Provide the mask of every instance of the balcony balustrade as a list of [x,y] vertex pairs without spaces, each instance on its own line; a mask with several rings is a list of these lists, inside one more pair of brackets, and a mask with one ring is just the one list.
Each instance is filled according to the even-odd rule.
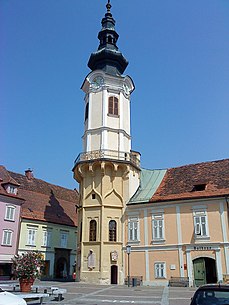
[[74,162],[74,167],[79,163],[87,161],[97,160],[101,160],[103,159],[117,161],[128,162],[132,163],[135,167],[140,168],[140,162],[139,153],[133,152],[129,152],[131,153],[117,151],[109,150],[95,150],[93,151],[80,153],[77,157]]

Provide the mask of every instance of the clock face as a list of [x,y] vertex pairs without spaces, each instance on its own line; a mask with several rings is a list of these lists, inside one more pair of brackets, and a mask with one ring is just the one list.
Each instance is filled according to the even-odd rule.
[[98,76],[94,78],[91,84],[92,88],[97,89],[101,87],[103,85],[104,81],[103,77],[99,76]]

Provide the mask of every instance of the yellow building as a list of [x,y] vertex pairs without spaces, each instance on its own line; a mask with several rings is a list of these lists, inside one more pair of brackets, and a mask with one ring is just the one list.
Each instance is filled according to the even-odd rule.
[[[228,204],[229,184],[228,178],[229,160],[192,165],[166,170],[146,170],[140,168],[140,154],[131,150],[130,117],[130,96],[134,89],[134,84],[131,78],[123,74],[128,63],[117,47],[118,34],[115,30],[115,21],[112,16],[110,1],[108,1],[106,14],[102,21],[102,28],[98,35],[100,43],[97,51],[91,54],[88,65],[91,70],[83,82],[82,89],[85,94],[85,116],[83,140],[83,152],[76,158],[73,170],[75,179],[80,183],[80,196],[78,214],[79,227],[78,234],[78,264],[77,275],[81,281],[105,284],[124,284],[127,277],[141,277],[141,282],[146,285],[167,285],[173,276],[187,280],[189,285],[221,281],[224,274],[229,274]],[[127,255],[127,249],[132,251]]]

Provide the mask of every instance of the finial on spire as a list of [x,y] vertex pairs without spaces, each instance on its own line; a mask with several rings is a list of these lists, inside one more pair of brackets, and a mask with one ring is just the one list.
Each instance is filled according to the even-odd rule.
[[110,10],[112,6],[111,7],[110,0],[108,0],[108,2],[106,6],[107,10],[107,13],[110,13]]

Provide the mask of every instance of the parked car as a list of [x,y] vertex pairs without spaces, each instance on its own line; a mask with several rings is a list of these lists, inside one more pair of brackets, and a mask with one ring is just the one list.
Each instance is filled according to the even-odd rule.
[[225,285],[217,284],[210,284],[208,285],[200,286],[195,292],[190,305],[229,305],[229,285],[223,284]]
[[27,304],[25,300],[22,298],[9,292],[7,292],[5,291],[0,288],[0,305],[5,305],[9,304],[10,305],[25,305]]

